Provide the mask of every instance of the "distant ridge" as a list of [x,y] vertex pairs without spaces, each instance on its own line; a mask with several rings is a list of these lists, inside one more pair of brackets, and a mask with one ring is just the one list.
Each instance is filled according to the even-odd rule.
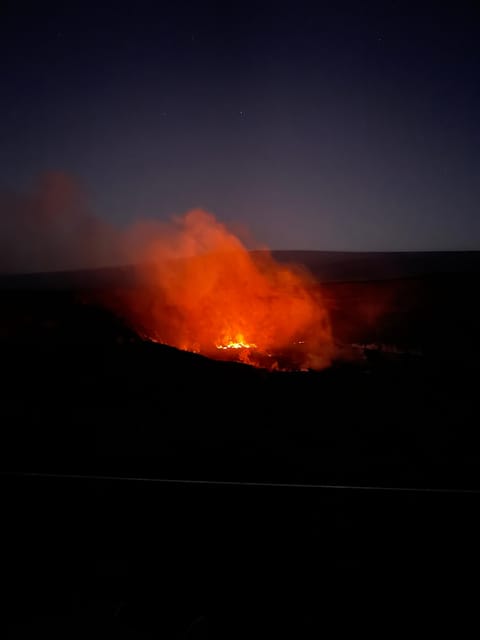
[[[446,274],[480,274],[480,251],[388,252],[340,252],[305,250],[275,250],[270,253],[278,262],[293,263],[303,265],[311,271],[315,277],[324,282],[342,282],[384,280]],[[129,287],[135,284],[135,269],[133,265],[82,270],[16,274],[0,274],[0,290],[25,289],[35,290],[98,289],[118,286]],[[261,255],[263,251],[252,251],[252,256]]]
[[293,251],[284,250],[271,252],[273,256],[281,262],[293,262],[305,265],[318,279],[326,282],[383,280],[444,274],[465,274],[480,273],[480,251],[451,252],[447,251],[437,252],[339,252],[317,251]]
[[24,289],[37,290],[99,289],[120,286],[132,286],[135,281],[135,271],[133,266],[125,266],[97,268],[92,269],[61,271],[14,274],[0,274],[0,290]]

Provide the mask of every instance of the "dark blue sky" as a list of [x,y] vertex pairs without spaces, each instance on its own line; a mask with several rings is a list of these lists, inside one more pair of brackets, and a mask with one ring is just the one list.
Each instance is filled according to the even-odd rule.
[[258,239],[277,249],[378,250],[480,249],[480,15],[475,3],[329,2],[223,2],[134,2],[90,3],[6,2],[0,11],[0,188],[28,189],[41,172],[58,169],[74,175],[87,191],[93,210],[107,220],[124,223],[145,215],[163,218],[201,205],[224,221],[245,224]]

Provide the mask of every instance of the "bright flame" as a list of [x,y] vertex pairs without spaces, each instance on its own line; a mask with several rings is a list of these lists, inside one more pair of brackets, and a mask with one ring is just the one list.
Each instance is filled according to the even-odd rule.
[[330,364],[333,350],[329,319],[318,285],[308,273],[298,267],[277,263],[266,250],[252,255],[239,240],[210,214],[200,210],[194,210],[175,220],[170,228],[145,226],[136,230],[137,247],[143,247],[142,256],[146,265],[140,272],[142,286],[134,293],[123,298],[122,311],[139,332],[153,340],[212,357],[232,359],[267,368],[324,368]]
[[225,350],[232,349],[256,349],[257,345],[253,343],[248,343],[244,338],[243,334],[238,334],[234,340],[227,339],[226,341],[221,344],[216,345],[217,349]]

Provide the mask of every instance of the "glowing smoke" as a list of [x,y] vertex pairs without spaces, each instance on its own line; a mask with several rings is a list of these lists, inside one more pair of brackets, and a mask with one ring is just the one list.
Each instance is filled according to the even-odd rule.
[[0,272],[61,270],[135,263],[138,285],[135,289],[105,295],[103,302],[120,314],[144,337],[213,357],[230,358],[273,369],[284,366],[322,368],[329,365],[332,355],[332,340],[328,316],[318,285],[307,272],[298,267],[277,263],[266,250],[254,256],[239,239],[211,214],[200,210],[193,210],[167,224],[154,221],[137,222],[126,229],[120,230],[100,220],[88,210],[84,196],[71,178],[61,173],[46,175],[31,194],[4,193],[0,195]]

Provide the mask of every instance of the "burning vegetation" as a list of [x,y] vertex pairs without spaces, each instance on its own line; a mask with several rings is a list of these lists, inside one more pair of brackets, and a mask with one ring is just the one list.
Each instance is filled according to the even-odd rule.
[[329,318],[318,284],[308,272],[299,267],[277,263],[267,251],[250,252],[236,236],[210,214],[200,210],[194,210],[175,220],[172,226],[152,229],[145,226],[135,229],[136,256],[142,246],[142,267],[138,269],[138,288],[119,299],[121,313],[144,338],[215,358],[233,360],[270,369],[322,369],[330,364],[333,350]]

